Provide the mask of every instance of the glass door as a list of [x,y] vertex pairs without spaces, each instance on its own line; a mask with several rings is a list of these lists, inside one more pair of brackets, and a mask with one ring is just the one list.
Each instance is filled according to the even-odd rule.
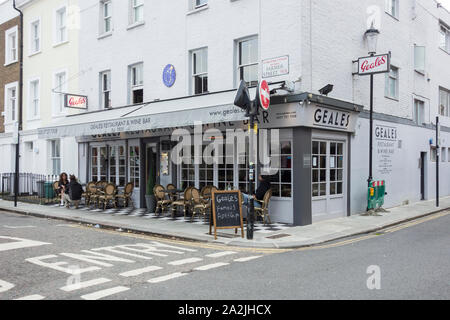
[[108,164],[109,168],[109,182],[110,182],[122,187],[125,186],[126,180],[126,159],[125,144],[118,144],[116,145],[109,145],[109,159]]
[[106,146],[91,146],[91,176],[90,180],[95,182],[100,181],[107,181],[107,169],[106,165],[107,161],[107,150]]

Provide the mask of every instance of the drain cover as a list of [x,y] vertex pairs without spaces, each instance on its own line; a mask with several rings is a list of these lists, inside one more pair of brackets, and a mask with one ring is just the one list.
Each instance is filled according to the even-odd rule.
[[277,239],[290,236],[292,235],[288,234],[277,234],[275,235],[274,235],[266,237],[266,238],[271,239]]

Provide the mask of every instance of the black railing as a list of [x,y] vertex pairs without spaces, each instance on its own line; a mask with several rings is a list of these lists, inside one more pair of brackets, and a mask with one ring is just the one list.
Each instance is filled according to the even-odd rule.
[[[44,204],[56,203],[58,200],[53,189],[53,182],[59,179],[57,175],[47,175],[28,173],[19,173],[19,186],[18,201],[24,202]],[[14,193],[15,173],[0,173],[1,191],[1,198],[4,200],[14,201]]]

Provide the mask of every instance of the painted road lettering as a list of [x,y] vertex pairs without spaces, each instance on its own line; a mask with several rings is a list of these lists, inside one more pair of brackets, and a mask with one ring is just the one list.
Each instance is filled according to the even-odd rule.
[[0,293],[5,292],[13,288],[15,285],[5,281],[1,280],[0,281]]
[[4,239],[9,240],[12,242],[0,243],[0,252],[5,251],[19,249],[31,247],[41,246],[45,245],[49,245],[52,243],[49,243],[37,241],[26,239],[11,237],[4,236],[0,236],[0,239]]

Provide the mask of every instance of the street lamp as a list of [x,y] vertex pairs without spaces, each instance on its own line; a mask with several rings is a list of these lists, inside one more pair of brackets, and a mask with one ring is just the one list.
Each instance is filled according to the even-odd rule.
[[[372,72],[370,75],[370,126],[369,131],[370,129],[369,136],[369,176],[367,181],[369,189],[371,187],[371,183],[373,179],[372,167],[373,161],[373,85],[374,81],[373,74]],[[368,53],[372,56],[374,56],[376,52],[379,32],[372,23],[370,30],[369,28],[365,33],[365,37],[367,41]],[[369,206],[366,208],[369,209]]]

